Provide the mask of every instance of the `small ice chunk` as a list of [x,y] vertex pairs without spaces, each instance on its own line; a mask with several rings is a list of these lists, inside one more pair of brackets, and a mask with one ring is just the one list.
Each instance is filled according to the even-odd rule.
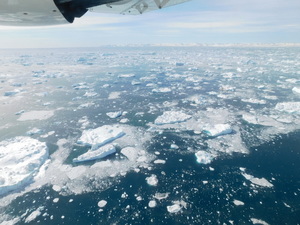
[[107,205],[107,201],[103,200],[100,200],[98,203],[98,207],[102,208],[106,206]]
[[41,210],[45,209],[42,207],[40,207],[34,211],[30,214],[29,215],[25,220],[25,223],[27,223],[31,222],[37,218],[37,217],[41,215]]
[[158,182],[157,176],[153,174],[151,176],[146,178],[147,183],[152,186],[157,186]]
[[90,150],[85,153],[81,155],[76,158],[73,159],[73,162],[78,163],[76,162],[81,162],[94,160],[101,159],[116,152],[116,150],[114,146],[112,145],[106,145],[96,150]]
[[117,77],[122,78],[128,78],[135,77],[135,74],[131,73],[127,74],[121,74]]
[[202,131],[212,137],[215,137],[228,134],[231,134],[233,131],[230,125],[228,124],[217,124],[212,127],[210,127],[206,128]]
[[151,208],[153,208],[157,206],[157,202],[155,200],[151,200],[150,202],[149,200],[148,206]]
[[53,203],[55,203],[59,202],[59,198],[54,198],[53,201]]
[[116,139],[120,138],[126,134],[123,131],[119,126],[115,125],[105,125],[95,129],[85,130],[83,131],[82,135],[77,142],[77,143],[85,145],[92,146],[92,150],[97,149],[102,146]]
[[110,112],[106,113],[107,116],[113,119],[117,118],[121,116],[122,116],[122,111],[118,111],[116,112]]
[[256,185],[258,185],[264,187],[273,187],[273,184],[272,184],[264,178],[257,178],[253,176],[246,173],[242,173],[243,176],[252,183]]
[[264,100],[262,100],[251,98],[247,99],[242,99],[240,100],[247,103],[258,104],[266,104],[266,101]]
[[156,193],[154,196],[155,199],[160,200],[168,198],[169,194],[170,193]]
[[53,185],[52,188],[54,191],[59,192],[61,191],[61,187],[58,185]]
[[27,135],[32,136],[32,135],[41,134],[42,132],[42,130],[37,128],[34,128],[26,132]]
[[207,164],[212,163],[210,162],[214,159],[214,155],[211,154],[205,151],[199,150],[201,151],[196,152],[195,155],[197,159],[197,162],[203,164]]
[[21,110],[17,112],[16,111],[15,115],[20,115],[24,113],[25,111],[26,110]]
[[108,97],[108,99],[110,99],[111,100],[120,98],[121,92],[111,92]]
[[166,87],[167,88],[163,88],[153,89],[152,92],[157,93],[166,93],[171,92],[171,89]]
[[154,164],[165,164],[167,162],[164,160],[158,159],[154,161]]
[[268,223],[262,220],[254,218],[251,218],[251,222],[254,224],[266,225],[270,225]]
[[294,93],[299,94],[300,94],[300,87],[294,87],[292,90]]
[[185,121],[191,118],[191,116],[179,111],[165,111],[161,116],[157,117],[157,118],[154,123],[157,125],[169,124],[180,123]]
[[243,206],[244,204],[245,203],[239,200],[234,200],[233,203],[237,206]]
[[179,146],[175,144],[171,144],[170,148],[173,149],[179,149]]
[[174,204],[170,206],[167,206],[167,211],[170,213],[177,213],[181,211],[182,207],[181,208],[180,204]]

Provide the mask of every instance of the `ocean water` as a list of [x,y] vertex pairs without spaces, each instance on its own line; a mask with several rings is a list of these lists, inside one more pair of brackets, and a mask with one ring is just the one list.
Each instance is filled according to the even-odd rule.
[[[0,50],[0,163],[0,224],[181,224],[300,224],[300,49],[288,47],[249,47],[108,47],[104,48]],[[84,133],[104,126],[121,129],[126,135],[109,141],[116,147],[116,153],[100,159],[74,163],[73,159],[91,150],[91,146],[77,142]],[[15,143],[16,148],[21,145],[15,137],[29,137],[47,145],[49,154],[46,160],[39,158],[41,165],[34,161],[27,166],[22,167],[22,163],[32,159],[34,152],[21,159],[10,153],[14,149],[6,143]],[[218,124],[228,124],[231,128],[231,133],[217,136],[209,136],[208,131]],[[196,155],[200,151],[207,153],[211,163],[198,163]],[[125,155],[125,147],[131,147],[131,155]],[[13,182],[24,175],[29,177],[20,182]],[[112,113],[121,112],[117,118],[108,116]],[[9,167],[19,169],[7,172]],[[16,184],[7,192],[7,186]],[[108,135],[100,132],[96,137]],[[182,121],[179,115],[187,116]],[[157,123],[158,117],[164,124]],[[33,146],[26,146],[27,151]]]

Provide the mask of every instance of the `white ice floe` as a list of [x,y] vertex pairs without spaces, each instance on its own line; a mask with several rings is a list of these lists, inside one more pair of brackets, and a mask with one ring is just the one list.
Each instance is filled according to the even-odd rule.
[[153,122],[157,125],[170,124],[179,123],[183,122],[191,118],[191,116],[184,113],[180,111],[165,111],[161,116],[157,117],[157,119]]
[[197,162],[203,164],[207,164],[211,163],[211,162],[215,157],[215,156],[207,152],[203,151],[199,151],[195,153],[196,159],[197,157]]
[[113,119],[117,118],[121,116],[122,116],[122,111],[118,111],[116,112],[110,112],[106,113],[107,116]]
[[125,135],[125,132],[117,125],[105,125],[95,129],[85,130],[83,131],[82,135],[77,142],[84,145],[92,146],[92,150],[97,149],[102,146],[119,138]]
[[22,114],[21,115],[18,119],[18,121],[22,121],[37,120],[46,120],[50,118],[54,115],[54,111],[28,111],[30,112],[25,112]]
[[121,152],[124,156],[125,156],[131,161],[136,161],[138,158],[140,154],[140,150],[136,148],[132,147],[126,147],[122,149]]
[[157,202],[155,200],[151,200],[151,202],[150,200],[148,204],[149,208],[155,208],[157,206]]
[[253,176],[246,173],[242,173],[243,176],[253,184],[263,187],[269,187],[269,188],[273,187],[273,184],[272,184],[267,180],[264,178],[257,178]]
[[290,113],[300,113],[300,102],[284,102],[282,103],[277,103],[275,107],[276,110],[280,111],[284,111]]
[[37,217],[41,215],[41,211],[45,208],[44,207],[40,207],[34,211],[30,214],[29,215],[25,220],[25,223],[27,223],[31,222],[37,218]]
[[234,200],[233,203],[237,206],[241,206],[245,205],[244,202],[243,202],[239,200]]
[[203,132],[207,134],[212,137],[215,137],[228,134],[231,134],[233,131],[230,125],[228,124],[217,124],[211,127],[207,127],[203,129]]
[[120,98],[121,92],[111,92],[108,97],[108,99],[113,100],[111,99],[116,99]]
[[157,176],[153,174],[151,176],[146,178],[147,183],[152,186],[157,186],[158,182]]
[[41,129],[37,128],[32,128],[32,129],[26,132],[26,134],[30,136],[38,134],[41,134],[43,131]]
[[296,94],[300,94],[300,87],[295,87],[291,90]]
[[107,201],[103,200],[100,200],[98,203],[98,207],[102,208],[106,206],[107,205]]
[[15,190],[28,184],[33,180],[34,176],[38,173],[40,168],[48,158],[48,150],[46,144],[38,141],[34,139],[27,137],[17,137],[15,138],[0,142],[0,195],[7,193],[7,192]]
[[166,87],[167,88],[163,88],[153,89],[152,92],[157,93],[167,93],[173,91],[171,89]]
[[117,77],[122,78],[130,78],[135,77],[135,74],[131,73],[127,74],[121,74]]
[[104,146],[99,148],[95,150],[90,150],[85,153],[81,155],[76,158],[73,159],[73,162],[81,162],[95,160],[104,158],[107,156],[112,154],[116,152],[116,150],[114,146],[112,145],[106,145]]
[[262,100],[251,98],[247,99],[242,99],[240,100],[247,103],[258,104],[266,104],[266,101],[264,100]]
[[165,164],[167,162],[164,160],[158,159],[154,161],[154,164]]
[[177,213],[181,211],[182,207],[181,208],[180,204],[174,204],[170,206],[167,206],[167,211],[170,213]]
[[267,225],[268,225],[270,224],[260,219],[252,218],[251,217],[251,222],[254,224]]
[[154,198],[158,200],[162,200],[168,198],[170,193],[155,193]]

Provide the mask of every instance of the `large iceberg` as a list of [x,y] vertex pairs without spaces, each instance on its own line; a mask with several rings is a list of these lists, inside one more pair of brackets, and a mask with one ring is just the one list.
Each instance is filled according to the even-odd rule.
[[78,144],[89,145],[87,146],[92,146],[92,150],[98,149],[100,147],[121,137],[125,135],[125,134],[121,128],[117,125],[105,125],[95,129],[85,130],[83,131],[82,135],[77,142]]
[[203,128],[203,132],[212,137],[215,137],[228,134],[232,133],[233,131],[230,125],[228,124],[217,124],[212,127],[208,127],[204,129]]
[[81,162],[95,160],[103,158],[107,156],[116,152],[116,150],[114,146],[112,145],[106,145],[96,150],[90,150],[85,153],[81,155],[76,158],[73,159],[73,162]]
[[39,172],[40,167],[44,164],[48,157],[48,150],[46,144],[37,140],[33,139],[29,137],[18,137],[11,139],[0,142],[0,195],[7,193],[7,192],[15,190],[31,182],[36,174]]
[[185,121],[191,118],[191,116],[179,111],[165,111],[161,116],[157,117],[157,118],[154,123],[157,125],[169,124],[180,123]]

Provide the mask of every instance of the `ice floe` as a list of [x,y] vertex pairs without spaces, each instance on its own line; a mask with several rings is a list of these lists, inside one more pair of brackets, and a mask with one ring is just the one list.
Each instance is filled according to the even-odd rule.
[[17,137],[15,138],[0,142],[0,195],[4,194],[22,187],[28,184],[33,181],[34,176],[39,172],[40,167],[44,164],[48,157],[48,150],[46,144],[37,140],[33,139],[29,137]]
[[165,111],[161,116],[157,117],[157,119],[153,122],[157,125],[170,124],[176,123],[180,123],[185,121],[191,118],[191,116],[179,111]]
[[229,124],[216,124],[213,126],[209,126],[204,128],[203,131],[203,132],[212,137],[215,137],[223,135],[230,134],[234,131],[233,130]]
[[98,207],[102,208],[106,206],[107,205],[107,201],[105,200],[100,200],[97,205],[98,205]]
[[146,178],[147,183],[151,186],[157,186],[158,182],[157,176],[153,174],[151,176]]
[[174,205],[167,206],[167,211],[170,213],[177,213],[181,211],[182,207],[181,208],[180,204],[172,204]]
[[73,159],[73,162],[77,162],[75,163],[81,162],[88,161],[105,158],[107,156],[112,154],[116,152],[116,150],[114,146],[109,144],[110,145],[106,145],[97,149],[90,150],[85,153],[81,155],[76,158]]
[[215,157],[214,155],[209,153],[205,151],[198,151],[195,153],[196,159],[197,157],[197,162],[201,164],[207,164],[211,163],[211,162]]
[[122,111],[118,111],[116,112],[110,112],[106,113],[107,116],[113,119],[117,118],[121,116],[122,116]]
[[18,121],[22,121],[39,120],[46,120],[50,118],[54,115],[54,111],[28,111],[30,112],[25,112],[21,114],[21,115],[18,119]]
[[269,187],[269,188],[273,187],[273,184],[272,184],[267,180],[264,178],[257,178],[253,176],[246,173],[242,173],[243,176],[253,184],[263,187]]
[[283,102],[281,103],[277,103],[275,107],[276,110],[281,111],[287,112],[290,113],[300,113],[300,102]]
[[148,204],[149,208],[155,208],[157,206],[157,202],[155,200],[151,200],[151,202],[150,200]]
[[78,139],[77,143],[90,146],[92,147],[92,150],[97,149],[101,146],[102,146],[108,143],[125,135],[125,132],[117,125],[105,125],[95,129],[85,130],[83,131],[82,136]]

